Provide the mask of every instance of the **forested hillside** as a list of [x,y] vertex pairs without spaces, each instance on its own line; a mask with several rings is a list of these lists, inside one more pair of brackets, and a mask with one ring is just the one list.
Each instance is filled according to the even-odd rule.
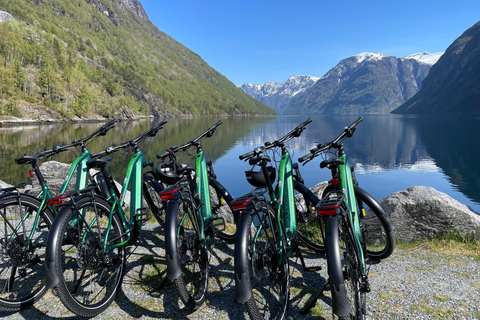
[[153,26],[138,0],[0,0],[0,10],[10,13],[14,19],[0,23],[0,114],[22,117],[31,109],[38,108],[47,110],[54,118],[64,118],[121,115],[125,116],[154,114],[169,115],[244,114],[271,114],[275,112],[252,98],[211,67],[196,54]]

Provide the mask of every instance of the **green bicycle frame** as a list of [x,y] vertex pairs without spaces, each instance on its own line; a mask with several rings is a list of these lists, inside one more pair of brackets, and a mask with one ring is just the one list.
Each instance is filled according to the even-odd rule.
[[[91,154],[89,150],[85,150],[78,158],[77,157],[71,165],[68,173],[64,181],[59,193],[63,194],[66,190],[76,170],[77,171],[76,184],[76,190],[84,189],[87,185],[89,174],[87,166],[87,162],[91,159]],[[47,199],[52,198],[51,192],[45,181],[42,181],[41,186],[41,190],[36,198],[42,201],[39,210],[40,211],[47,206]],[[28,237],[28,241],[27,250],[28,250],[33,238],[36,229],[38,225],[39,215],[37,214],[34,221],[33,227]],[[23,217],[23,218],[17,225],[15,230],[18,231],[29,216],[30,216],[31,212],[27,212]],[[53,205],[51,208],[56,216],[59,213]],[[12,239],[14,235],[12,232]]]
[[[282,222],[279,229],[280,241],[279,253],[284,244],[281,241],[284,232],[286,233],[285,237],[287,241],[287,249],[291,248],[291,242],[292,236],[297,234],[297,224],[296,222],[294,193],[292,169],[292,161],[288,152],[284,152],[281,159],[279,168],[278,189],[276,193],[276,201],[278,201],[277,217],[277,221]],[[286,251],[291,255],[291,250]]]
[[199,216],[200,225],[199,236],[201,240],[205,240],[205,226],[208,226],[212,219],[212,215],[210,197],[207,168],[206,159],[203,150],[199,150],[196,157],[196,164],[195,168],[196,178],[196,188],[195,192],[198,196],[200,200],[199,212],[200,218]]
[[[134,222],[134,218],[142,208],[142,197],[143,175],[143,168],[146,160],[142,152],[138,151],[133,156],[129,163],[119,198],[117,199],[114,191],[110,190],[111,197],[115,199],[112,204],[106,235],[104,239],[104,250],[109,251],[128,244],[131,239],[130,227]],[[116,244],[112,246],[107,245],[108,237],[112,225],[113,213],[118,210],[121,221],[125,227],[127,239],[124,242]],[[130,194],[131,198],[130,211],[130,218],[128,222],[122,208],[125,199],[124,197],[127,192],[130,181],[131,183]],[[92,224],[97,220],[93,219]]]
[[347,204],[348,209],[349,207],[348,217],[353,227],[354,236],[359,250],[360,256],[361,269],[362,275],[366,275],[365,264],[363,250],[362,245],[360,239],[362,239],[362,235],[359,222],[357,208],[358,208],[354,191],[353,180],[351,170],[346,154],[342,154],[339,158],[343,160],[344,164],[339,165],[339,169],[340,175],[341,186],[345,193]]

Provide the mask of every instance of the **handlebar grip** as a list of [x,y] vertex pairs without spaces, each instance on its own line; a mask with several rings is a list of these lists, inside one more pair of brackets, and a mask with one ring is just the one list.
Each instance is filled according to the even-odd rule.
[[310,153],[308,154],[307,154],[299,158],[298,161],[301,163],[307,160],[313,159],[314,155],[315,154]]
[[245,154],[239,156],[239,159],[242,160],[243,160],[254,155],[255,153],[256,152],[253,151],[249,152]]
[[167,157],[170,153],[170,151],[167,151],[159,155],[157,155],[157,159],[161,159],[162,160]]
[[351,130],[356,127],[359,123],[363,121],[363,118],[361,117],[359,117],[356,121],[351,124],[351,125],[346,129]]

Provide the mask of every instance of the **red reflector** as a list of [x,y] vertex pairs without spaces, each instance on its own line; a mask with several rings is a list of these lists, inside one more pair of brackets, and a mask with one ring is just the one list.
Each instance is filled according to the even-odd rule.
[[166,200],[175,198],[176,196],[176,192],[177,194],[178,190],[172,190],[174,191],[170,191],[163,193],[159,193],[159,197],[160,196],[162,200]]
[[29,170],[28,174],[30,178],[33,178],[34,176],[34,174],[30,171]]
[[318,215],[321,216],[335,215],[337,214],[336,210],[332,209],[334,210],[320,210],[318,211]]
[[335,205],[333,206],[329,206],[316,208],[317,211],[319,216],[336,215],[337,213],[337,209],[341,206],[339,205]]
[[331,181],[332,185],[337,186],[339,184],[339,180],[337,179],[332,179]]
[[56,198],[51,198],[46,201],[48,201],[48,205],[51,206],[61,205],[64,202],[62,201],[70,196],[66,195],[61,195],[63,196],[54,197]]
[[247,204],[251,202],[251,199],[247,199],[249,200],[234,202],[235,203],[230,203],[231,210],[233,211],[246,210],[247,208]]
[[247,206],[246,204],[242,204],[240,205],[232,206],[231,209],[233,211],[246,210]]

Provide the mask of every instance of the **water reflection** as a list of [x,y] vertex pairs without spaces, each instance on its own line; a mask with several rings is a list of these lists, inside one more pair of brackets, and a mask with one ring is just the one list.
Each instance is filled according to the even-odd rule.
[[[476,161],[480,156],[480,119],[449,116],[443,117],[387,115],[367,115],[358,127],[354,137],[345,141],[345,148],[360,177],[369,184],[364,187],[378,198],[415,184],[430,185],[452,195],[457,190],[480,205],[480,168]],[[235,196],[249,191],[250,186],[246,182],[243,171],[249,169],[249,165],[237,159],[239,155],[249,151],[267,141],[278,139],[309,117],[307,116],[281,116],[277,117],[222,117],[223,124],[212,137],[205,140],[203,145],[207,158],[213,160],[220,179]],[[24,182],[28,168],[14,164],[13,158],[26,154],[32,154],[59,144],[69,143],[86,136],[102,125],[99,123],[70,124],[12,127],[0,127],[0,157],[0,180],[10,183]],[[171,119],[155,138],[149,139],[141,146],[148,160],[156,161],[156,155],[175,145],[180,145],[194,138],[220,119],[216,116],[186,119]],[[358,116],[312,116],[313,121],[300,137],[292,140],[287,144],[294,160],[303,155],[316,145],[334,139],[344,127],[356,120]],[[112,131],[87,145],[93,153],[131,139],[150,128],[151,121],[119,122]],[[319,158],[301,169],[309,186],[328,178],[329,172],[318,168]],[[112,155],[112,172],[117,179],[124,176],[126,163],[132,155],[128,150]],[[53,160],[70,163],[76,156],[72,151],[54,156]],[[179,158],[185,162],[194,163],[190,156],[185,154]]]

